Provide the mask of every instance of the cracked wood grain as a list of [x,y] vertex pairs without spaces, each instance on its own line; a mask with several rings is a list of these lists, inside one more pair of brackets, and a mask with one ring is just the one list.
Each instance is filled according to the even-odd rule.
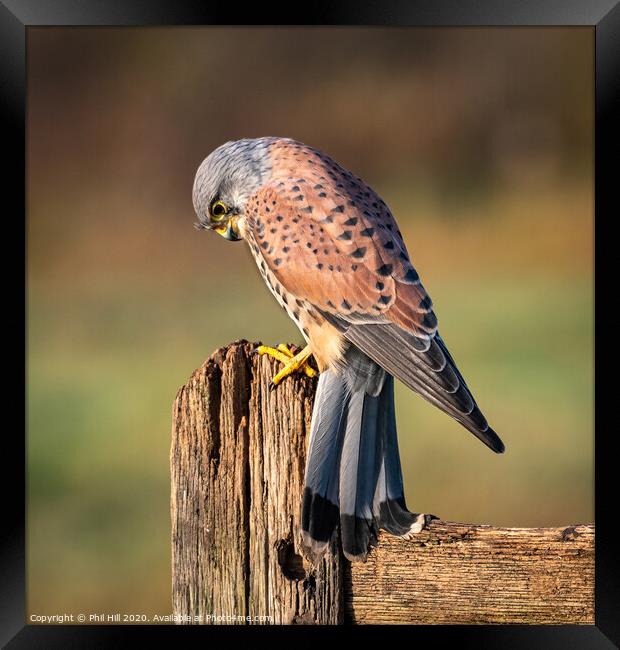
[[574,624],[594,623],[594,527],[585,525],[554,528],[498,528],[437,520],[409,542],[383,533],[366,563],[349,564],[341,555],[336,538],[329,553],[314,567],[301,551],[300,515],[304,468],[316,380],[298,374],[284,381],[275,391],[269,389],[271,378],[280,367],[274,360],[252,354],[257,344],[239,341],[215,352],[178,392],[173,407],[171,456],[172,604],[175,615],[199,617],[198,622],[215,622],[207,616],[224,616],[223,623],[267,622],[253,617],[269,616],[277,624],[398,623],[483,624],[487,623]]
[[496,624],[503,623],[542,624],[594,624],[594,526],[577,526],[550,528],[504,528],[464,524],[437,520],[410,542],[381,532],[378,546],[365,564],[354,564],[347,568],[345,576],[346,621],[354,623]]
[[[341,623],[344,615],[342,599],[343,559],[338,552],[329,553],[315,568],[301,554],[300,518],[305,456],[316,380],[299,375],[287,380],[274,392],[268,387],[279,365],[271,359],[251,354],[257,345],[241,341],[215,352],[178,392],[173,408],[171,459],[172,566],[173,574],[173,613],[185,616],[201,616],[206,623],[206,615],[248,617],[271,616],[274,623]],[[247,622],[228,619],[220,622]]]

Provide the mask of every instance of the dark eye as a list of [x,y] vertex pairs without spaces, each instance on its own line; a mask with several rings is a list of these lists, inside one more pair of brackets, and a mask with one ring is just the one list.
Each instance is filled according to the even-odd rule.
[[214,220],[221,220],[226,214],[228,210],[226,206],[223,202],[218,200],[213,203],[210,208],[211,216]]

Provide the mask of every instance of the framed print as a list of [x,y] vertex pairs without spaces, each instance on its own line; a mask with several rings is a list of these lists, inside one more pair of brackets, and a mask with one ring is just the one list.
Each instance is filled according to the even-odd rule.
[[2,642],[9,648],[125,645],[153,634],[171,641],[277,638],[310,644],[327,634],[399,635],[430,642],[440,638],[473,647],[611,647],[618,642],[618,566],[611,532],[613,433],[595,411],[595,362],[594,266],[613,258],[599,232],[619,210],[614,190],[616,171],[620,10],[616,2],[410,2],[314,4],[302,18],[280,3],[236,13],[223,3],[1,2],[2,87],[9,223],[24,246],[24,292],[12,290],[26,321],[14,338],[24,344],[24,385],[8,382],[24,400],[25,427],[5,437],[13,443],[4,475],[8,507],[3,548]]

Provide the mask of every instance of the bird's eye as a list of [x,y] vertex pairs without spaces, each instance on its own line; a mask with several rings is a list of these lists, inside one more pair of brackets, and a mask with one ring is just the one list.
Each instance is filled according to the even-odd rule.
[[228,210],[226,206],[223,202],[218,200],[214,202],[211,206],[210,210],[212,218],[217,221],[222,219],[226,214]]

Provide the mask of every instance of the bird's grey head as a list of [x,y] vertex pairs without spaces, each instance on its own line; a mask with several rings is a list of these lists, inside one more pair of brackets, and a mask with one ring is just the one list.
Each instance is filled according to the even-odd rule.
[[266,137],[257,139],[244,139],[228,142],[215,149],[200,165],[195,176],[193,191],[193,203],[198,219],[197,228],[214,230],[229,240],[236,241],[240,239],[236,225],[238,217],[243,216],[248,198],[254,194],[268,179],[271,169],[268,148],[277,138]]

